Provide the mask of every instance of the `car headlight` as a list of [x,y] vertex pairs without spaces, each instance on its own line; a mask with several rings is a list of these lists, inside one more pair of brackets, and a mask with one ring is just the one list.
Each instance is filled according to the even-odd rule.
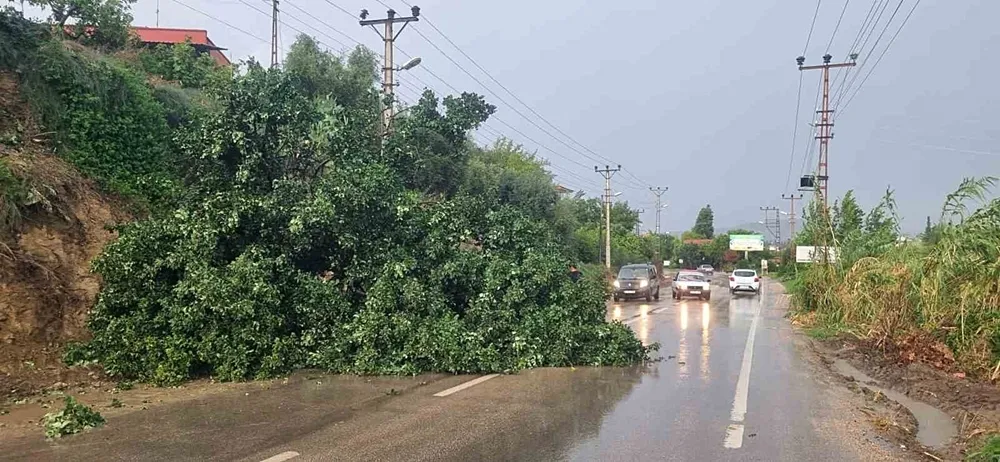
[[647,287],[649,285],[649,281],[647,280],[641,280],[640,283],[640,287],[643,288]]
[[619,281],[615,280],[613,283],[613,285],[615,288],[619,288],[620,286],[620,285]]

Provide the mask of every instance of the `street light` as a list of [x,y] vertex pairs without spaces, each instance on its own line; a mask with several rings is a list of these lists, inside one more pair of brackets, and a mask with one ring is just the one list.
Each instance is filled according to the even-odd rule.
[[409,70],[419,65],[422,61],[421,57],[417,56],[412,58],[401,66],[397,67],[396,70],[399,71]]

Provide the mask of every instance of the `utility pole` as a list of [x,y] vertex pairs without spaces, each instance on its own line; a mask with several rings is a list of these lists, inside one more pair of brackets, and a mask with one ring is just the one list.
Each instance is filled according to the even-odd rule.
[[660,219],[662,207],[661,206],[661,197],[668,189],[668,187],[650,187],[649,189],[656,197],[656,206],[655,217],[656,215],[655,232],[656,234],[660,234]]
[[[278,38],[279,33],[278,28],[279,22],[278,18],[279,8],[279,0],[272,0],[272,27],[271,50],[271,67],[276,69],[279,65]],[[158,21],[158,8],[157,10],[157,23]]]
[[851,67],[856,65],[857,54],[850,54],[850,61],[841,63],[831,63],[832,55],[826,53],[823,57],[823,64],[819,65],[804,66],[805,56],[796,57],[799,71],[822,69],[822,109],[815,111],[821,115],[820,122],[814,125],[819,128],[818,134],[815,138],[820,141],[819,161],[817,173],[814,179],[818,181],[818,189],[822,197],[824,209],[826,209],[828,200],[828,182],[829,178],[828,165],[829,140],[833,137],[832,130],[833,124],[831,115],[833,111],[830,107],[829,100],[829,72],[831,68]]
[[[774,237],[776,242],[780,244],[780,224],[779,209],[776,207],[760,207],[760,210],[764,212],[765,217],[762,223],[765,227]],[[771,212],[774,212],[774,219],[771,218]]]
[[613,169],[606,165],[604,169],[601,169],[597,166],[594,167],[595,172],[600,173],[605,179],[605,192],[604,196],[605,216],[605,267],[610,270],[611,266],[611,233],[610,224],[611,202],[612,195],[611,186],[611,178],[622,169],[620,165]]
[[788,217],[790,229],[790,235],[789,239],[790,241],[794,240],[795,236],[796,226],[796,214],[795,201],[803,198],[802,193],[797,196],[794,194],[785,195],[787,194],[782,194],[782,199],[790,201],[790,209],[788,213]]
[[[406,26],[411,22],[419,21],[420,7],[413,5],[411,9],[412,17],[397,17],[395,11],[391,9],[387,10],[387,17],[382,19],[367,19],[369,12],[365,9],[361,9],[359,25],[364,26],[369,26],[382,37],[384,42],[383,87],[383,96],[386,106],[382,112],[383,134],[387,135],[390,131],[391,123],[395,114],[392,98],[395,85],[394,80],[393,49],[394,41]],[[395,33],[393,26],[397,23],[402,23],[402,27]],[[383,25],[383,31],[377,30],[376,25]]]
[[[641,218],[636,223],[635,228],[636,236],[641,236]],[[645,209],[641,208],[636,211],[639,216],[641,217],[641,214],[645,213]]]

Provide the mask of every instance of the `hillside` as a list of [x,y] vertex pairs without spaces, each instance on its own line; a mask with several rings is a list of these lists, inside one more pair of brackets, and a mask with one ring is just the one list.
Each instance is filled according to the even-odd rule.
[[0,212],[2,216],[0,234],[0,380],[0,399],[9,394],[18,395],[59,382],[67,382],[87,371],[70,371],[61,361],[61,349],[69,341],[86,338],[85,319],[99,291],[99,280],[90,270],[90,263],[115,235],[106,228],[129,219],[120,201],[102,193],[93,181],[86,179],[70,164],[54,155],[38,125],[27,111],[16,82],[9,73],[0,73],[0,167]]

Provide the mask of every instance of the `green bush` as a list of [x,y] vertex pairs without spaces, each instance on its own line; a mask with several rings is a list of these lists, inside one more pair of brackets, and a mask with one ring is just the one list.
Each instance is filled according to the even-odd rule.
[[[188,199],[173,213],[127,225],[94,265],[104,284],[89,321],[94,339],[70,352],[68,360],[98,359],[112,376],[167,384],[206,374],[225,381],[270,377],[304,366],[352,373],[486,372],[513,371],[528,367],[582,364],[629,364],[645,359],[648,351],[623,324],[605,324],[605,289],[598,280],[572,283],[568,276],[568,263],[546,224],[510,205],[487,207],[482,198],[429,196],[405,189],[402,173],[386,163],[378,145],[362,144],[345,157],[340,150],[350,125],[333,126],[319,137],[314,127],[329,120],[298,92],[289,74],[253,66],[220,98],[224,109],[199,125],[201,130],[184,144],[196,179]],[[324,163],[330,155],[344,162]]]
[[65,407],[59,412],[45,414],[42,421],[45,431],[46,438],[58,438],[67,435],[75,434],[93,428],[100,427],[105,423],[105,419],[100,414],[89,407],[78,402],[72,396],[65,396]]

